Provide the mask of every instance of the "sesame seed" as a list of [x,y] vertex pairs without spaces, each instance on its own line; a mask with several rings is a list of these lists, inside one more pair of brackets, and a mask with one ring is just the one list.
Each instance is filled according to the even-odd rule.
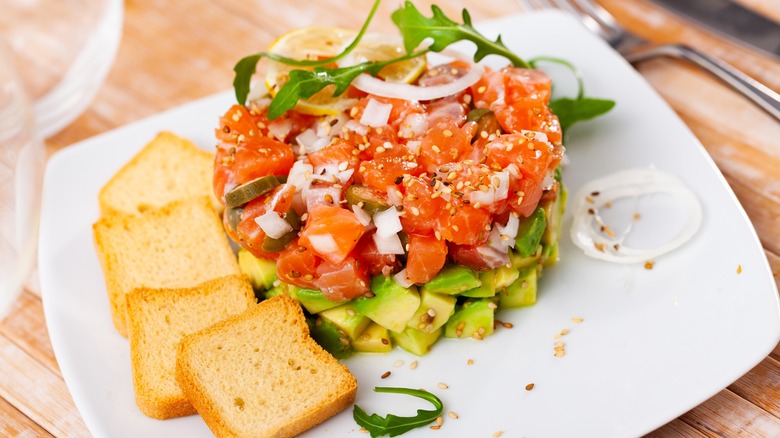
[[384,379],[390,376],[391,374],[391,372],[389,371],[387,371],[381,375],[381,379]]
[[502,325],[505,328],[509,329],[513,328],[513,324],[508,322],[503,322]]
[[738,265],[736,272],[737,274],[741,274],[742,270],[742,269],[741,265]]
[[592,197],[588,196],[585,197],[586,202],[590,203],[594,203],[595,201]]
[[381,153],[385,152],[385,148],[382,146],[380,146],[376,148],[376,153]]
[[573,317],[571,320],[575,323],[581,323],[585,320],[583,318],[579,317]]
[[565,352],[561,350],[560,351],[556,351],[554,355],[556,357],[561,357],[565,355]]
[[355,118],[356,114],[357,116],[358,109],[357,107],[353,107],[350,111],[350,117]]
[[442,382],[441,382],[436,386],[441,389],[448,389],[449,387],[448,385]]
[[474,360],[472,359],[468,359],[467,361],[467,365],[472,365],[474,364]]
[[455,412],[451,411],[449,411],[448,414],[449,417],[453,419],[458,419],[459,417]]
[[484,93],[486,90],[486,86],[480,86],[477,90],[478,93]]
[[635,212],[633,216],[634,220],[639,220],[640,218],[640,214]]
[[436,315],[436,313],[434,309],[433,308],[429,308],[427,312],[428,315],[432,318],[434,318]]
[[441,426],[443,423],[443,417],[439,416],[436,418],[436,422],[438,426]]
[[492,309],[496,309],[498,307],[495,303],[491,302],[489,302],[488,305],[489,308]]
[[655,261],[648,261],[644,264],[644,268],[648,270],[649,270],[653,269]]
[[348,163],[346,162],[341,162],[338,167],[339,171],[345,171],[348,167]]
[[414,360],[416,361],[411,362],[409,366],[410,369],[416,369],[418,365],[418,361]]
[[389,345],[390,341],[388,339],[384,338],[382,338],[381,341],[383,345]]
[[448,129],[447,129],[442,132],[442,134],[446,137],[452,137],[453,135],[452,131]]
[[411,207],[412,214],[415,216],[419,216],[420,214],[420,212],[418,208],[413,206],[414,207]]
[[435,430],[439,430],[441,426],[437,425],[433,425],[429,427],[430,429]]
[[496,431],[498,432],[493,433],[493,438],[497,438],[501,437],[504,433],[504,431],[502,430]]
[[563,336],[564,336],[568,334],[569,333],[569,329],[562,329],[560,333],[562,337]]
[[530,383],[524,387],[528,391],[532,390],[534,387],[535,386],[534,383]]
[[393,365],[393,367],[397,368],[402,366],[404,365],[404,361],[402,360],[397,360]]
[[358,430],[363,433],[368,433],[368,430],[363,427],[362,427]]

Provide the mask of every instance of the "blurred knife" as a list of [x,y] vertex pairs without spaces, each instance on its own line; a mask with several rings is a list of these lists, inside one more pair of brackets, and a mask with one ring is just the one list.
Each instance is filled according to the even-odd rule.
[[679,13],[704,26],[711,30],[754,49],[758,50],[780,60],[780,24],[730,0],[653,0],[657,3],[675,12]]

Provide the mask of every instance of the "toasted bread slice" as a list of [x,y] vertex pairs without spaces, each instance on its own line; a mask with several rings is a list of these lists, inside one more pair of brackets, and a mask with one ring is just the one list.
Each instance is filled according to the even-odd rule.
[[184,395],[175,380],[175,361],[177,345],[184,336],[205,328],[234,315],[240,314],[256,303],[253,290],[244,276],[228,276],[205,282],[193,288],[167,289],[155,289],[143,288],[135,290],[126,295],[128,331],[132,364],[132,371],[136,402],[143,413],[153,418],[164,419],[196,414],[195,409]]
[[229,319],[194,334],[186,336],[179,345],[176,360],[176,379],[183,391],[214,434],[218,437],[290,437],[300,434],[350,406],[354,401],[357,385],[356,380],[345,365],[339,363],[312,339],[300,306],[288,296],[280,295],[251,308],[243,314]]
[[114,325],[120,334],[127,337],[125,294],[137,288],[174,288],[195,286],[205,281],[229,275],[236,275],[240,273],[236,259],[227,240],[222,224],[206,198],[194,199],[177,202],[156,210],[150,210],[139,216],[109,216],[101,219],[92,227],[97,251],[104,273]]
[[217,212],[221,208],[217,202],[212,190],[212,181],[214,154],[200,149],[189,141],[168,132],[163,132],[158,135],[115,174],[99,193],[98,199],[102,216],[118,214],[137,215],[147,210],[164,206],[172,202],[194,197],[208,197]]

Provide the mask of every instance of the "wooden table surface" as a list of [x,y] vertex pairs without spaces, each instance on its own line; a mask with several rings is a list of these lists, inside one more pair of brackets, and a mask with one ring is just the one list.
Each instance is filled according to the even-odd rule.
[[[127,0],[123,39],[113,68],[91,107],[71,125],[47,142],[50,153],[97,134],[231,87],[233,63],[244,55],[265,47],[278,35],[294,27],[313,24],[328,24],[356,27],[356,21],[370,6],[369,0],[166,0]],[[698,69],[671,59],[657,59],[642,63],[637,69],[677,112],[705,146],[725,176],[755,226],[775,276],[780,272],[780,124],[740,96]],[[90,436],[66,388],[51,347],[38,292],[32,288],[22,294],[9,316],[0,325],[0,436]],[[650,434],[657,437],[678,436],[780,436],[780,346],[747,374],[705,402]],[[681,41],[727,60],[775,90],[780,92],[780,63],[710,34],[644,0],[599,0],[629,29],[655,42]],[[521,11],[513,0],[438,0],[449,16],[456,16],[460,8],[467,5],[475,21]],[[744,4],[780,22],[780,1],[740,0]],[[391,31],[392,25],[386,17],[399,2],[386,1],[380,8],[372,30]],[[415,2],[426,9],[430,1]]]

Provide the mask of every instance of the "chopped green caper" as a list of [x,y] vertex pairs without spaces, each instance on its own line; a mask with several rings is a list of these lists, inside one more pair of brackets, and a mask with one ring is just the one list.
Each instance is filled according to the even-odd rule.
[[389,205],[385,199],[379,194],[369,187],[358,185],[352,185],[347,190],[345,198],[347,202],[350,206],[357,205],[371,215],[374,215],[389,208]]
[[264,176],[235,187],[225,195],[225,199],[227,207],[237,207],[243,205],[268,192],[280,184],[279,180],[274,176]]
[[470,111],[467,115],[467,122],[476,122],[478,125],[476,133],[472,139],[473,142],[480,138],[484,131],[488,136],[494,134],[502,132],[501,128],[494,112],[485,108],[477,108]]

